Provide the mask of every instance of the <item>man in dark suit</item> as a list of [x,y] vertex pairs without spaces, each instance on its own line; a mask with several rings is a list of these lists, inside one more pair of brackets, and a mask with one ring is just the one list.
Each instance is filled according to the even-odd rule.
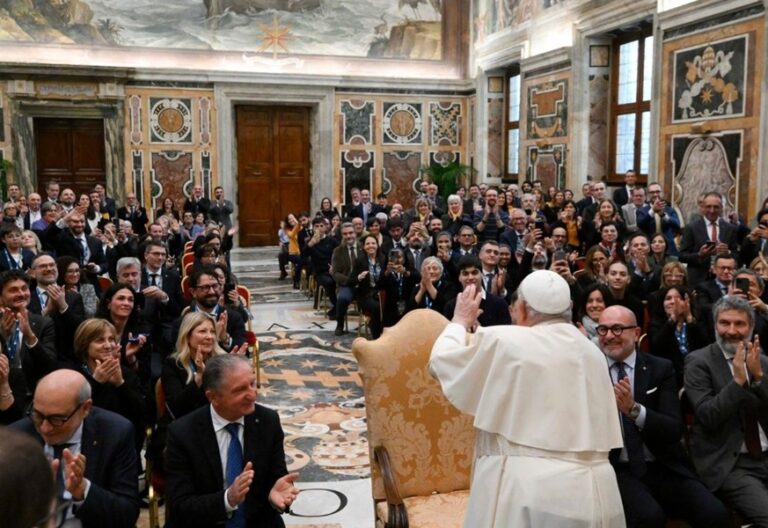
[[327,315],[331,319],[335,320],[336,316],[336,284],[330,272],[331,262],[334,250],[339,245],[334,237],[327,236],[327,232],[330,226],[328,219],[322,216],[316,216],[313,221],[313,236],[307,243],[307,250],[311,261],[312,271],[318,288],[323,288],[330,303],[331,307]]
[[104,185],[100,183],[94,184],[94,191],[98,193],[100,196],[103,207],[109,214],[112,219],[116,216],[116,203],[114,199],[106,195],[106,190]]
[[188,308],[183,309],[181,316],[174,321],[171,332],[171,345],[175,344],[182,319],[187,312],[203,311],[217,321],[216,328],[219,345],[227,351],[238,348],[245,343],[245,322],[239,312],[233,308],[222,306],[220,300],[223,292],[214,269],[209,265],[191,273],[189,282],[193,293],[193,301]]
[[[503,298],[482,289],[482,264],[479,258],[472,255],[461,257],[458,264],[459,272],[459,282],[464,290],[471,284],[481,291],[482,299],[480,306],[481,313],[478,318],[479,324],[484,327],[508,324],[512,324],[509,306]],[[443,314],[449,321],[453,318],[456,302],[456,297],[446,303]]]
[[364,225],[367,225],[368,219],[376,215],[381,209],[377,204],[372,202],[370,192],[367,188],[360,190],[360,202],[350,209],[350,218],[362,218]]
[[146,225],[149,219],[145,208],[138,204],[135,193],[128,193],[126,197],[126,205],[117,209],[117,218],[128,221],[131,223],[133,231],[139,237],[146,235]]
[[733,278],[734,271],[738,268],[735,257],[729,253],[723,253],[715,256],[712,263],[712,272],[715,278],[700,283],[696,290],[697,295],[696,300],[701,314],[705,314],[708,318],[711,313],[711,309],[715,302],[728,293],[727,292]]
[[613,194],[613,203],[619,208],[628,203],[636,184],[637,178],[635,171],[630,169],[625,173],[624,180],[624,186],[621,187],[615,190]]
[[714,191],[705,195],[703,203],[704,217],[685,226],[683,233],[679,257],[682,262],[687,263],[688,281],[693,288],[707,279],[710,266],[711,257],[718,253],[736,252],[737,240],[737,230],[735,226],[721,217],[722,209],[722,196]]
[[285,526],[280,514],[290,507],[300,491],[292,485],[299,473],[287,473],[283,445],[283,433],[277,412],[256,404],[255,376],[249,362],[240,355],[218,355],[206,362],[203,377],[203,387],[210,404],[175,421],[169,426],[165,461],[168,483],[167,528],[206,528],[214,526],[261,528],[277,528]]
[[58,221],[50,224],[41,236],[48,241],[48,245],[55,250],[57,257],[68,255],[81,262],[81,269],[86,273],[89,280],[94,286],[98,295],[101,290],[98,283],[98,276],[107,271],[107,262],[102,243],[98,238],[86,235],[85,230],[85,216],[80,207],[73,209]]
[[482,211],[485,205],[485,200],[481,193],[478,184],[472,184],[469,188],[469,194],[466,200],[464,200],[463,207],[463,214],[472,219],[477,211]]
[[593,182],[587,182],[582,185],[582,193],[583,197],[576,203],[576,207],[579,215],[581,215],[584,209],[589,206],[593,204],[595,201],[593,197]]
[[768,209],[761,209],[756,216],[757,226],[743,239],[739,255],[742,266],[749,266],[753,259],[759,256],[768,256]]
[[693,407],[695,420],[691,430],[690,450],[694,464],[706,486],[742,515],[746,521],[757,526],[768,526],[768,463],[766,433],[768,429],[768,386],[762,376],[768,369],[768,358],[761,354],[759,340],[749,341],[753,331],[755,314],[748,301],[727,295],[717,302],[713,310],[716,328],[716,343],[690,353],[685,358],[685,393]]
[[37,387],[29,417],[15,423],[10,427],[31,435],[42,444],[47,455],[52,458],[57,482],[57,497],[61,500],[71,500],[73,504],[66,509],[67,526],[80,525],[84,528],[101,528],[106,527],[133,528],[139,516],[138,473],[133,427],[128,420],[117,414],[92,406],[90,385],[82,375],[74,370],[62,369],[54,372],[42,379]]
[[144,303],[142,315],[145,321],[150,327],[150,341],[153,347],[153,351],[164,356],[172,351],[171,337],[174,320],[179,317],[185,305],[180,279],[178,272],[165,266],[167,255],[167,248],[162,242],[150,240],[144,244],[144,265],[141,269],[140,287]]
[[210,208],[210,200],[203,196],[203,192],[202,185],[196,184],[193,187],[192,195],[186,199],[183,209],[186,212],[191,212],[194,219],[198,213],[202,212],[207,220],[208,216],[208,212]]
[[406,269],[412,274],[421,276],[421,265],[425,259],[432,255],[429,247],[426,232],[419,229],[411,229],[407,237],[408,241],[408,246],[404,251],[404,264]]
[[335,335],[344,335],[344,322],[348,308],[354,298],[356,279],[354,272],[357,263],[361,262],[360,266],[368,266],[362,250],[358,245],[355,230],[351,223],[343,223],[341,227],[342,243],[333,250],[331,261],[332,276],[335,282],[337,289],[336,318],[337,324]]
[[211,202],[209,210],[209,219],[223,226],[225,230],[232,228],[232,224],[231,215],[235,209],[232,202],[224,198],[224,191],[223,187],[219,186],[214,189],[214,200]]
[[58,272],[56,262],[50,254],[40,253],[34,259],[30,269],[30,273],[34,281],[31,291],[28,308],[31,313],[46,316],[53,320],[57,345],[56,349],[59,362],[70,367],[75,367],[79,363],[74,356],[73,343],[76,330],[85,318],[83,299],[79,293],[71,291],[65,291],[63,287],[57,284]]
[[30,230],[33,224],[42,218],[42,213],[41,209],[42,201],[40,194],[32,192],[27,197],[28,212],[24,217],[23,229]]
[[622,424],[624,448],[612,450],[609,458],[615,470],[628,527],[664,527],[668,516],[681,518],[694,527],[723,527],[729,524],[728,510],[700,481],[686,459],[680,444],[683,427],[673,365],[668,360],[636,351],[636,342],[641,332],[633,312],[624,306],[609,306],[601,313],[597,329],[600,348],[606,356]]
[[653,183],[648,186],[649,203],[636,211],[636,219],[637,227],[644,232],[651,240],[656,233],[662,234],[665,238],[667,245],[667,250],[670,255],[677,255],[676,237],[680,230],[681,224],[679,217],[675,209],[669,206],[663,197],[661,184]]
[[50,318],[28,312],[30,298],[29,282],[26,274],[19,270],[11,270],[0,274],[0,301],[2,305],[0,321],[0,337],[2,341],[2,353],[8,356],[10,366],[9,383],[15,399],[23,409],[30,399],[39,380],[57,367],[57,349],[54,323]]
[[606,198],[606,185],[603,181],[599,181],[592,184],[591,202],[586,200],[582,209],[579,209],[580,213],[585,221],[593,219],[597,211],[600,202]]

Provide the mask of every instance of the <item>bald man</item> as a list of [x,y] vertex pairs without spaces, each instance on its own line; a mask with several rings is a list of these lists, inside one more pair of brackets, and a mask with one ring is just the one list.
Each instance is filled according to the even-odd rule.
[[701,482],[685,456],[680,443],[683,427],[673,365],[669,360],[636,351],[636,342],[641,332],[634,313],[624,306],[614,305],[603,310],[596,329],[601,350],[605,354],[614,388],[625,447],[611,451],[610,460],[615,470],[627,525],[631,527],[665,527],[668,516],[683,519],[693,527],[720,527],[729,525],[727,509]]
[[28,417],[12,424],[12,428],[31,435],[42,445],[57,475],[56,495],[59,501],[73,501],[67,512],[67,526],[132,528],[135,524],[139,514],[138,471],[132,424],[123,417],[92,405],[90,386],[85,377],[76,371],[63,369],[52,372],[39,381]]

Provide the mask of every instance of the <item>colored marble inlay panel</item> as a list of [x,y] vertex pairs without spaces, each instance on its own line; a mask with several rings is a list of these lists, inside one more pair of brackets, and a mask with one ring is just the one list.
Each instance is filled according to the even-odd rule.
[[341,101],[340,108],[342,120],[342,127],[343,135],[342,144],[369,145],[373,143],[373,126],[375,110],[375,103],[372,101],[356,100],[345,100]]
[[152,152],[151,159],[153,185],[160,185],[160,190],[155,201],[156,206],[160,204],[168,197],[174,200],[177,210],[182,210],[185,198],[185,188],[193,183],[193,156],[192,152],[174,151]]
[[542,181],[542,186],[546,188],[553,186],[560,188],[565,188],[566,150],[566,145],[551,145],[541,148],[534,146],[528,146],[528,169],[527,180],[532,180],[537,179]]
[[432,145],[459,145],[459,137],[461,110],[461,104],[457,103],[430,103],[431,128],[430,141]]
[[497,177],[502,174],[503,160],[503,131],[504,103],[503,99],[488,99],[488,130],[487,173],[492,177]]
[[747,92],[747,73],[748,35],[741,35],[735,38],[709,43],[705,45],[679,50],[674,53],[674,89],[673,122],[743,116],[745,112],[745,100]]
[[150,143],[192,143],[192,112],[191,107],[192,103],[190,98],[181,98],[175,99],[150,97],[149,119]]
[[345,202],[351,202],[351,197],[348,190],[354,187],[372,189],[375,165],[375,156],[373,151],[352,150],[341,152],[341,165],[343,188]]
[[423,120],[422,115],[422,103],[384,103],[383,108],[383,118],[382,123],[384,144],[402,144],[417,145],[422,143]]
[[419,177],[419,170],[422,165],[422,157],[421,152],[405,151],[396,151],[394,152],[385,152],[383,159],[383,177],[385,184],[385,193],[388,185],[389,201],[390,204],[399,203],[403,205],[405,209],[412,207],[415,194],[414,184]]
[[567,129],[568,109],[567,105],[568,89],[568,80],[559,80],[561,81],[550,82],[529,86],[528,91],[528,124],[527,139],[542,139],[567,136]]

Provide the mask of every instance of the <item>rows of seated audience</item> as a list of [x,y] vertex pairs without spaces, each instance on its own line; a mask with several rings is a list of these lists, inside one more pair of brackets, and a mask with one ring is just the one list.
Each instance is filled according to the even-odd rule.
[[[661,184],[639,185],[632,170],[625,175],[625,184],[608,196],[605,182],[587,182],[578,197],[570,189],[545,188],[537,181],[505,186],[471,185],[443,198],[436,184],[423,182],[410,210],[381,194],[374,199],[367,189],[351,189],[349,203],[339,207],[324,197],[316,214],[288,214],[279,233],[282,244],[280,259],[281,279],[292,276],[294,289],[301,286],[301,276],[311,277],[315,296],[328,298],[327,317],[336,322],[335,335],[344,335],[350,306],[364,314],[374,339],[409,311],[420,307],[435,310],[452,319],[457,294],[472,283],[482,290],[480,326],[511,324],[510,306],[519,283],[533,270],[548,269],[560,274],[571,286],[574,324],[598,345],[600,315],[607,306],[620,305],[632,311],[643,335],[641,350],[671,361],[674,374],[671,386],[675,391],[684,387],[686,355],[735,336],[732,330],[720,326],[712,310],[723,297],[743,298],[754,311],[754,331],[763,347],[768,343],[768,254],[768,199],[757,215],[753,227],[735,212],[724,214],[725,199],[716,192],[702,192],[698,197],[698,210],[686,218],[666,201]],[[719,386],[689,389],[697,411],[712,413]],[[761,452],[768,452],[768,403],[761,402]],[[707,486],[725,494],[722,476],[704,479]],[[728,454],[727,470],[733,470],[738,447]],[[716,410],[726,416],[745,402],[738,400],[734,406]],[[679,441],[684,426],[679,418],[679,431],[672,429],[672,437]],[[720,431],[701,443],[721,443]],[[759,514],[740,508],[741,515],[760,520]]]
[[[119,415],[127,426],[111,421],[116,430],[100,430],[105,446],[119,439],[119,431],[131,430],[129,442],[113,452],[111,460],[87,460],[86,475],[92,480],[87,502],[69,509],[64,516],[80,518],[84,526],[134,526],[139,512],[139,479],[142,450],[162,468],[164,429],[173,420],[207,403],[200,384],[206,360],[214,354],[247,352],[246,329],[250,314],[229,266],[229,252],[236,229],[231,222],[232,204],[217,187],[212,198],[205,197],[198,184],[179,212],[171,198],[165,200],[152,221],[133,193],[128,193],[124,205],[119,207],[100,184],[78,198],[71,189],[60,190],[58,182],[49,182],[45,198],[34,192],[23,197],[17,185],[10,185],[0,228],[0,344],[0,424],[20,423],[26,412],[41,434],[82,422],[83,400],[69,417],[41,415],[34,398],[39,380],[62,368],[79,372],[87,381],[93,406]],[[161,380],[170,412],[157,424],[155,394],[156,380]],[[53,387],[51,397],[67,399],[66,387]],[[157,430],[149,443],[145,437],[148,426]]]
[[[691,454],[705,485],[752,522],[763,518],[731,498],[743,491],[727,477],[739,469],[745,482],[752,476],[734,461],[741,455],[764,458],[768,447],[768,398],[759,401],[749,393],[763,381],[759,363],[750,362],[744,394],[718,386],[688,385],[692,353],[718,342],[728,357],[728,339],[747,338],[752,327],[762,344],[768,344],[767,240],[768,208],[760,209],[754,227],[736,213],[723,216],[724,199],[714,191],[701,193],[698,211],[685,219],[665,201],[661,185],[638,186],[633,172],[627,172],[624,185],[608,197],[605,182],[585,183],[578,197],[570,189],[544,188],[537,181],[503,187],[472,185],[443,198],[437,185],[425,182],[408,210],[381,194],[373,198],[368,189],[351,189],[351,200],[340,208],[324,197],[316,214],[287,214],[279,233],[281,279],[291,278],[296,289],[307,276],[327,302],[327,317],[336,323],[335,334],[345,334],[345,320],[352,306],[367,318],[372,339],[416,308],[435,310],[452,319],[458,293],[472,283],[482,291],[480,326],[513,324],[510,308],[520,282],[533,270],[549,269],[561,275],[572,289],[574,324],[597,343],[610,332],[619,337],[625,327],[600,325],[600,314],[611,305],[628,307],[644,335],[642,349],[672,362],[671,375],[660,392],[685,388],[695,421],[716,426],[693,429],[700,442]],[[84,526],[134,526],[138,513],[142,451],[162,471],[168,424],[207,405],[204,376],[209,358],[230,354],[246,355],[249,310],[230,268],[229,255],[237,229],[230,220],[234,208],[219,187],[209,199],[197,184],[179,212],[170,198],[151,216],[131,192],[120,208],[100,184],[81,196],[50,181],[45,197],[10,186],[0,229],[0,422],[47,434],[59,427],[75,444],[93,432],[76,427],[84,421],[85,402],[119,416],[101,434],[113,460],[85,460],[91,487],[63,512],[65,516],[81,518]],[[47,414],[36,390],[39,381],[57,369],[72,369],[87,380],[88,392],[76,392],[70,414]],[[684,429],[678,408],[673,420],[650,408],[642,435],[660,435],[667,445],[678,445]],[[761,433],[757,452],[741,432],[736,446],[723,428],[746,427],[732,417],[744,406],[759,410]],[[747,306],[749,319],[746,330],[720,320],[720,314]],[[47,404],[70,397],[69,387],[43,382]],[[157,417],[156,386],[160,379],[166,412]],[[716,475],[701,466],[722,468],[721,457],[731,461]],[[61,445],[47,442],[46,447],[55,458]],[[649,436],[644,438],[653,454],[659,444]],[[726,406],[720,391],[728,391],[732,398]],[[757,477],[765,494],[765,475]],[[724,305],[723,299],[743,300]]]

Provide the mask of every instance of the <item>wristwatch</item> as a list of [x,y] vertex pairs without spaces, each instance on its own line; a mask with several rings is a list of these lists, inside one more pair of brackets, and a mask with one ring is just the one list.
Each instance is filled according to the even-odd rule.
[[631,408],[628,414],[628,415],[632,420],[636,420],[639,417],[641,409],[640,405],[636,402],[635,402]]

